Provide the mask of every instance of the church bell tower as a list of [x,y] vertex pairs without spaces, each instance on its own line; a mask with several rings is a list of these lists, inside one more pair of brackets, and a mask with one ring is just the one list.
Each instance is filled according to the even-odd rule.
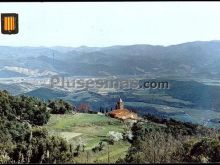
[[124,109],[124,103],[121,98],[120,98],[118,102],[117,101],[115,109]]

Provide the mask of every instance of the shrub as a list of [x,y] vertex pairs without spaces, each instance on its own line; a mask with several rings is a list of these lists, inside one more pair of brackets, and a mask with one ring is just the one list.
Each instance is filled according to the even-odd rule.
[[64,114],[72,112],[74,109],[72,105],[71,104],[60,99],[61,100],[49,101],[48,106],[51,110],[50,111],[51,114]]
[[115,141],[119,141],[119,140],[123,139],[122,133],[111,131],[109,131],[108,136],[109,136],[109,140],[115,142]]

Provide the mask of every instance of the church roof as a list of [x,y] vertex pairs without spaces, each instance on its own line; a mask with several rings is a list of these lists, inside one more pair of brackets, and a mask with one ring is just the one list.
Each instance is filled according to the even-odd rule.
[[110,112],[109,111],[109,115],[115,118],[127,119],[131,118],[129,119],[137,119],[138,118],[136,113],[132,112],[127,109],[118,109],[114,110]]

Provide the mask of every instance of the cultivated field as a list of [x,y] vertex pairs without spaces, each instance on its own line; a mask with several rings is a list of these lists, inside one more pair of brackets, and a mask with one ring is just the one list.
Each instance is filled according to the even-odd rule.
[[79,157],[76,158],[76,161],[80,163],[91,162],[89,163],[98,162],[111,162],[115,162],[119,158],[124,157],[130,145],[127,141],[120,140],[113,145],[104,146],[104,150],[97,152],[93,152],[92,149],[99,144],[99,142],[107,140],[109,131],[123,132],[125,127],[126,127],[124,123],[116,119],[111,118],[104,115],[93,114],[79,113],[74,114],[76,115],[71,114],[61,115],[52,115],[46,127],[49,130],[50,134],[58,135],[63,137],[70,143],[75,147],[79,144],[85,144],[85,152],[82,152]]

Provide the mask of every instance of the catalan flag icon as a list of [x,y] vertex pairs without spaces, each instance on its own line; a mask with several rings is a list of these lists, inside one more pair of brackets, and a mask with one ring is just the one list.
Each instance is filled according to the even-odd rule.
[[14,13],[2,13],[1,16],[1,30],[2,34],[17,34],[18,32],[18,14]]

